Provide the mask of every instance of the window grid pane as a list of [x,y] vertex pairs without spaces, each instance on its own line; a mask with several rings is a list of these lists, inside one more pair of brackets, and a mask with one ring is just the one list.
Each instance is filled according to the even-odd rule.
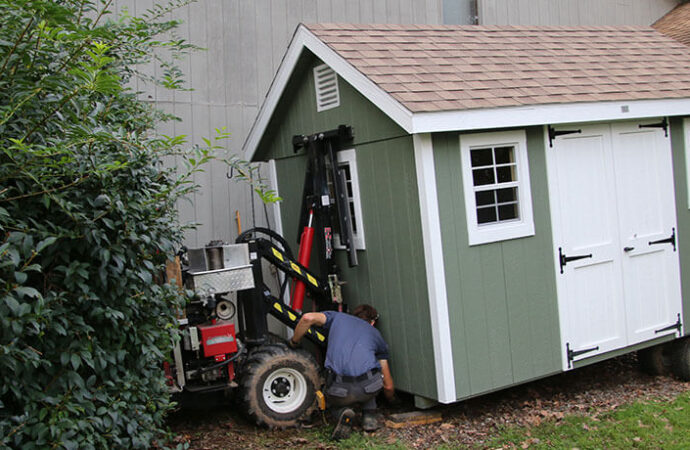
[[499,146],[497,147],[484,147],[470,150],[470,155],[477,216],[477,221],[479,225],[510,221],[519,219],[518,183],[517,164],[514,146]]

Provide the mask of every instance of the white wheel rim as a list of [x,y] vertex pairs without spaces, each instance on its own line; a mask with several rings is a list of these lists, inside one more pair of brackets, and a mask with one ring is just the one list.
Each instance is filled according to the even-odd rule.
[[307,394],[307,384],[303,375],[295,369],[289,368],[281,368],[271,373],[266,379],[263,385],[263,399],[266,405],[273,411],[283,414],[290,413],[298,409],[302,405],[306,398]]

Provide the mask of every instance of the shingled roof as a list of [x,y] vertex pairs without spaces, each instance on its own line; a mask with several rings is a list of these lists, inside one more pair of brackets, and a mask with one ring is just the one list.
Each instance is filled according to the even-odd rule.
[[652,25],[653,28],[671,37],[688,46],[690,46],[690,3],[683,3],[676,7]]
[[690,49],[648,27],[551,27],[348,25],[306,25],[313,34],[412,112],[442,111],[543,104],[690,97]]
[[690,48],[649,27],[552,27],[312,24],[298,27],[244,146],[248,158],[252,157],[294,70],[305,54],[312,54],[331,67],[339,76],[361,93],[403,129],[411,134],[479,129],[612,120],[679,115],[690,115]]

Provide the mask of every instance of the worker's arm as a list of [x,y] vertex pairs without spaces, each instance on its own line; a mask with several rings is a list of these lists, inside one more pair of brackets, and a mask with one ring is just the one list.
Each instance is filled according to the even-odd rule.
[[389,365],[387,360],[379,360],[383,377],[383,388],[384,394],[387,400],[391,402],[395,400],[395,395],[394,384]]
[[318,312],[313,312],[309,313],[305,313],[300,319],[300,320],[295,328],[293,336],[290,340],[290,345],[294,347],[298,345],[301,339],[310,327],[314,325],[321,326],[326,325],[327,318],[325,314]]

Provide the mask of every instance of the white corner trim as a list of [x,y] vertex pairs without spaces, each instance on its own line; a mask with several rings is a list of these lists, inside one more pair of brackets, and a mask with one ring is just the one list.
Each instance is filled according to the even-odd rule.
[[428,290],[432,336],[438,396],[438,401],[442,403],[449,403],[457,401],[451,337],[442,243],[440,238],[441,232],[432,141],[430,134],[415,134],[413,138],[417,181],[419,196],[426,275]]
[[[268,161],[270,187],[274,191],[276,196],[279,196],[279,190],[276,163],[275,158]],[[281,202],[277,201],[272,204],[276,229],[275,231],[283,237],[283,228],[280,203]]]
[[565,350],[566,341],[566,337],[570,334],[568,316],[568,309],[565,303],[566,291],[561,278],[558,278],[558,268],[560,263],[558,252],[553,250],[558,248],[560,242],[562,242],[561,215],[561,210],[559,198],[559,179],[557,175],[557,171],[554,151],[550,144],[548,133],[548,128],[545,124],[543,127],[543,147],[545,154],[547,181],[550,215],[552,245],[552,252],[554,264],[554,274],[556,282],[557,305],[559,320],[559,345],[561,360],[561,368],[564,372],[570,370],[569,366],[568,356]]
[[413,115],[412,133],[427,133],[449,131],[458,131],[531,126],[549,124],[626,120],[681,115],[690,115],[690,98],[678,99],[643,100],[608,102],[594,102],[563,104],[554,104],[455,111],[417,113]]
[[686,172],[685,174],[686,178],[688,201],[688,207],[690,210],[690,119],[686,117],[683,121],[684,147],[684,152]]
[[360,72],[307,29],[304,25],[300,24],[297,29],[275,76],[264,101],[246,139],[242,150],[246,160],[251,160],[265,131],[283,92],[295,68],[303,49],[307,48],[364,96],[377,106],[387,115],[407,132],[412,132],[412,113],[400,103]]

